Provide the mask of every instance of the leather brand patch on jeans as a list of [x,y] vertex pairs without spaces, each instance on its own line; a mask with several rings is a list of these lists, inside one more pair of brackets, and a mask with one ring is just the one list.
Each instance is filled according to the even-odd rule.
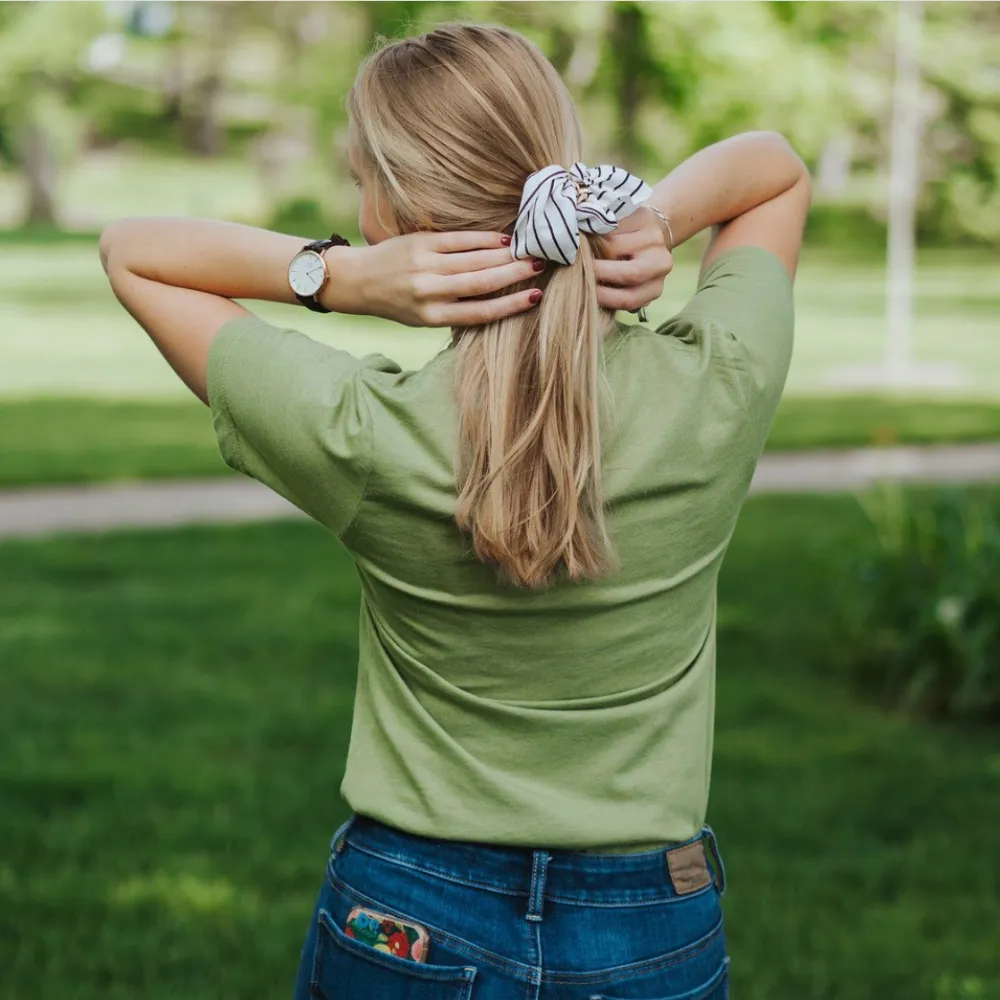
[[678,895],[684,895],[703,888],[712,883],[713,877],[709,870],[703,843],[698,841],[665,851],[667,864],[673,886]]

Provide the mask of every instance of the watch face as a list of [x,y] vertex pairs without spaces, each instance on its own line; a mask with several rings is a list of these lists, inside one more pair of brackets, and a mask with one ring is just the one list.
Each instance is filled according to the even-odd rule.
[[311,296],[316,294],[323,286],[327,274],[324,261],[315,251],[302,251],[293,258],[289,266],[288,273],[289,282],[294,292],[303,296]]

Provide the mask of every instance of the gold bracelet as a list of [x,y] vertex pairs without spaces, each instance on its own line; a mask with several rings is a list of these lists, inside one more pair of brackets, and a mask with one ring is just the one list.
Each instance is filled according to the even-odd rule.
[[643,206],[657,216],[661,223],[667,237],[667,248],[671,253],[675,245],[672,230],[669,219],[658,209],[647,203]]

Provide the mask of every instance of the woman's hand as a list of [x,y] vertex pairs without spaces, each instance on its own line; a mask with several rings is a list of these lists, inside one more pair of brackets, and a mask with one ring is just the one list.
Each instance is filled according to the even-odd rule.
[[671,272],[673,264],[672,254],[667,248],[661,224],[653,213],[641,208],[624,220],[616,230],[607,237],[610,250],[610,259],[596,261],[595,272],[598,283],[598,303],[606,309],[634,311],[658,299],[663,291],[665,277]]
[[529,288],[493,298],[480,298],[536,276],[546,265],[541,261],[511,259],[508,236],[490,232],[421,232],[390,238],[370,247],[331,247],[325,254],[332,277],[320,297],[323,304],[335,312],[375,315],[411,326],[437,327],[478,325],[525,311],[537,304],[543,293],[538,289]]

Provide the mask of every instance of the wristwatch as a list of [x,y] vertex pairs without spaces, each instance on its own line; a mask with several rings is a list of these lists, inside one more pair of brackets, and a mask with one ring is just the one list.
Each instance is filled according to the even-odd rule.
[[335,233],[329,237],[309,243],[293,257],[288,267],[288,280],[293,292],[301,304],[313,311],[327,313],[332,311],[319,303],[317,297],[329,279],[329,272],[323,253],[328,248],[334,246],[350,246],[349,240]]

